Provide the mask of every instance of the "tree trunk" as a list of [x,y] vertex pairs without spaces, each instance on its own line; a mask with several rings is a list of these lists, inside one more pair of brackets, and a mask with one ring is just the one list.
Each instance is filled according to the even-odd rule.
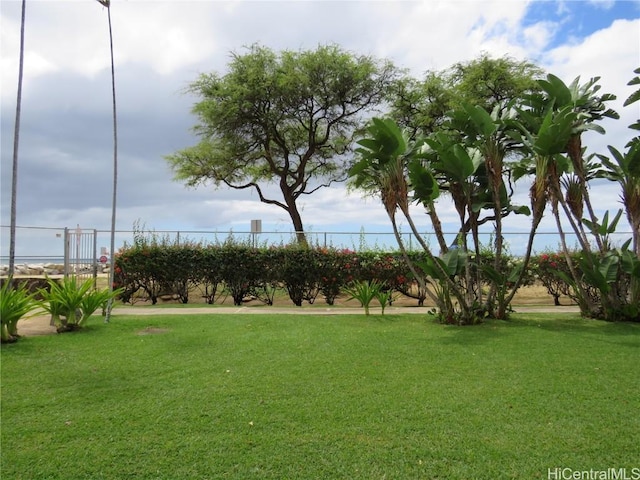
[[297,206],[296,199],[290,189],[281,184],[281,188],[285,202],[287,206],[287,211],[291,219],[294,229],[297,241],[300,246],[308,246],[307,238],[304,232],[303,224],[300,213]]

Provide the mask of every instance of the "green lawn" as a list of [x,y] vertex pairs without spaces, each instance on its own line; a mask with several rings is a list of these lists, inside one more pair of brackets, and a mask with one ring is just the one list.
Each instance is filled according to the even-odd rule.
[[492,321],[477,327],[445,327],[420,316],[212,315],[136,317],[114,316],[109,326],[95,318],[84,331],[54,336],[23,338],[16,344],[2,346],[1,479],[9,479],[447,479],[548,479],[548,470],[558,467],[587,470],[640,467],[640,324],[616,324],[582,320],[575,315],[515,315],[511,322]]

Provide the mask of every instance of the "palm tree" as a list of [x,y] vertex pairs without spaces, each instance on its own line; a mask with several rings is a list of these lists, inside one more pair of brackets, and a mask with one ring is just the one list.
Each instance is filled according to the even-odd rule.
[[626,152],[621,152],[612,146],[608,147],[614,161],[604,156],[599,156],[605,168],[605,172],[601,175],[609,180],[618,182],[621,188],[621,199],[624,206],[628,222],[632,228],[633,250],[640,259],[640,142],[630,142]]
[[[421,288],[437,305],[442,320],[448,323],[475,323],[474,313],[469,302],[461,288],[452,278],[459,271],[458,250],[444,253],[442,259],[436,257],[418,230],[409,211],[410,192],[414,198],[428,208],[433,206],[433,200],[439,195],[439,187],[432,173],[422,161],[424,156],[424,145],[422,141],[410,141],[400,130],[394,120],[373,118],[366,132],[371,136],[357,141],[360,146],[356,151],[359,155],[359,159],[349,172],[352,182],[352,186],[373,195],[379,196],[390,219],[397,242],[404,260]],[[416,265],[409,257],[397,225],[396,216],[398,209],[403,214],[426,256],[428,266]],[[428,274],[439,283],[437,288],[427,288],[427,280],[424,275],[425,267],[429,270]]]
[[[110,240],[110,257],[109,280],[109,292],[112,294],[113,290],[115,263],[115,238],[116,216],[117,186],[117,125],[116,102],[115,75],[112,26],[110,11],[110,0],[96,0],[107,9],[108,17],[110,48],[111,68],[112,90],[113,131],[113,174],[112,197],[112,210]],[[109,298],[106,310],[105,322],[109,322],[113,303],[113,294]]]
[[24,59],[24,36],[25,26],[26,0],[22,0],[21,19],[19,66],[17,94],[16,112],[14,134],[13,156],[12,165],[12,185],[10,221],[10,239],[9,270],[8,274],[10,283],[13,277],[15,266],[15,247],[16,225],[17,197],[17,182],[18,160],[18,152],[20,127],[22,92],[22,86]]
[[[579,192],[580,202],[584,204],[590,217],[590,221],[595,224],[597,220],[590,198],[587,183],[589,179],[588,162],[583,158],[582,135],[585,131],[592,130],[602,134],[606,131],[597,123],[605,118],[618,119],[619,115],[604,103],[616,99],[615,95],[605,93],[599,94],[600,86],[598,82],[601,77],[594,77],[584,84],[579,83],[580,77],[575,78],[571,84],[567,85],[556,76],[549,74],[546,79],[539,81],[543,94],[543,101],[555,110],[570,108],[576,115],[565,149],[573,170],[573,180],[567,184],[572,189],[570,195]],[[579,213],[580,217],[574,214],[576,234],[585,239],[583,248],[589,248],[582,222],[582,208],[574,212],[562,204],[570,222],[572,213]],[[602,251],[606,250],[600,235],[594,235],[597,246]]]
[[[514,295],[507,295],[506,280],[502,265],[505,248],[503,233],[503,218],[512,213],[529,213],[529,209],[523,206],[518,206],[511,203],[513,192],[511,184],[510,167],[507,163],[508,158],[516,153],[522,155],[523,143],[517,140],[517,116],[514,102],[498,102],[491,113],[481,106],[463,103],[461,108],[452,113],[452,125],[461,133],[461,144],[477,157],[478,165],[471,178],[474,191],[466,202],[470,222],[465,222],[461,231],[461,236],[468,223],[474,239],[479,272],[491,270],[498,281],[491,281],[485,304],[487,312],[496,318],[506,318],[508,311],[508,303]],[[495,233],[494,243],[491,247],[494,255],[493,265],[485,265],[481,254],[478,227],[490,221],[494,223]],[[522,268],[512,293],[514,293],[525,275],[525,268]],[[483,304],[482,289],[478,288],[478,301]],[[484,208],[492,212],[480,218],[480,213]],[[481,284],[479,277],[476,283]],[[525,266],[528,260],[525,256]]]
[[[589,196],[588,181],[601,176],[619,182],[623,189],[622,199],[627,207],[628,218],[631,224],[635,223],[633,213],[640,204],[637,187],[638,152],[630,147],[627,155],[610,148],[615,161],[608,161],[605,157],[598,155],[606,170],[591,161],[593,156],[584,158],[580,135],[588,129],[604,134],[604,129],[597,123],[604,118],[618,118],[618,114],[604,105],[615,97],[609,94],[598,95],[597,77],[580,86],[578,77],[569,87],[552,75],[548,75],[546,80],[540,82],[542,93],[536,96],[530,96],[529,112],[521,112],[524,118],[543,120],[538,133],[532,135],[538,147],[533,149],[536,159],[544,159],[545,169],[536,164],[536,185],[542,187],[536,190],[536,196],[542,192],[550,203],[560,238],[564,255],[571,274],[569,280],[576,291],[582,315],[612,320],[633,317],[636,300],[631,303],[625,292],[626,284],[620,275],[623,270],[633,276],[637,274],[633,266],[634,259],[625,253],[626,245],[620,253],[610,247],[609,235],[614,232],[621,212],[609,223],[608,211],[600,222],[596,217]],[[573,261],[566,243],[564,228],[560,218],[561,211],[575,234],[582,251],[577,263]],[[596,240],[597,248],[596,252],[589,242],[588,233]],[[546,124],[551,135],[541,135]],[[584,212],[589,218],[581,218]],[[597,294],[590,293],[594,288]]]

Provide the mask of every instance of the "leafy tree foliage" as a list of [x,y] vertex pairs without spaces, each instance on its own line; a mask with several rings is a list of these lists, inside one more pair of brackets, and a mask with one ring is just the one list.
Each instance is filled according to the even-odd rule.
[[[227,74],[222,76],[215,73],[201,75],[188,89],[201,99],[192,109],[198,120],[194,130],[202,138],[199,144],[167,157],[177,179],[191,186],[206,182],[238,189],[254,189],[262,202],[280,207],[288,213],[300,242],[305,243],[303,223],[298,202],[300,198],[344,179],[354,134],[366,119],[366,115],[383,101],[388,87],[398,73],[390,63],[365,56],[356,56],[336,46],[321,46],[313,51],[284,51],[277,53],[265,47],[254,45],[243,55],[233,53]],[[267,186],[278,186],[279,195],[273,196]]]
[[454,106],[460,106],[466,103],[482,107],[489,112],[493,111],[496,106],[506,107],[512,100],[520,98],[524,94],[539,89],[536,80],[543,75],[543,70],[534,64],[526,61],[519,61],[507,56],[492,59],[488,54],[484,54],[477,58],[468,62],[457,63],[445,72],[448,83],[453,91],[453,100]]
[[[481,108],[491,114],[495,108],[505,109],[513,100],[538,89],[536,79],[542,76],[543,71],[532,63],[516,60],[509,57],[493,58],[484,54],[478,58],[468,62],[460,62],[449,68],[441,71],[428,71],[422,80],[403,78],[396,83],[392,94],[390,116],[403,128],[407,130],[412,138],[419,134],[427,135],[443,128],[451,110],[462,109],[466,104]],[[505,114],[500,110],[499,115]]]

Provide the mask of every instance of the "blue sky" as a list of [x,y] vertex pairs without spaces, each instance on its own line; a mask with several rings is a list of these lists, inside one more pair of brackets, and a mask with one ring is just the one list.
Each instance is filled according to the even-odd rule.
[[[224,73],[230,52],[257,42],[277,50],[315,48],[318,44],[337,43],[350,51],[389,59],[418,78],[426,71],[445,69],[457,62],[471,60],[482,53],[531,60],[570,83],[576,77],[601,76],[602,91],[619,95],[612,106],[620,111],[622,120],[605,124],[607,135],[587,134],[584,140],[590,151],[605,153],[607,144],[622,146],[632,135],[626,127],[639,116],[638,108],[621,108],[631,89],[626,84],[640,63],[640,2],[536,1],[303,1],[289,2],[112,0],[112,13],[118,96],[120,165],[117,229],[130,231],[137,221],[152,230],[248,231],[252,219],[262,219],[263,230],[289,232],[292,226],[285,211],[262,204],[248,191],[215,190],[212,185],[190,190],[175,181],[163,157],[197,142],[190,129],[196,121],[190,114],[194,99],[180,92],[203,71]],[[26,50],[18,193],[18,225],[31,226],[109,229],[111,214],[111,96],[106,11],[94,0],[29,0],[27,9]],[[339,186],[310,195],[301,206],[305,227],[312,232],[391,232],[389,222],[380,203]],[[10,172],[16,91],[20,4],[19,0],[0,1],[1,158],[1,225],[9,225]],[[601,211],[619,209],[618,192],[613,184],[598,184],[592,190]],[[44,248],[60,249],[58,243],[24,238],[18,245],[21,254],[41,254]],[[455,230],[453,207],[443,200],[438,210],[451,230]],[[527,217],[510,219],[508,228],[517,233],[529,227]],[[414,215],[423,231],[430,229],[424,213],[416,208]],[[2,229],[1,256],[7,253],[7,229]],[[520,203],[527,203],[527,184],[518,189]],[[552,230],[550,221],[541,228]]]
[[553,48],[561,45],[575,43],[597,31],[608,28],[615,20],[622,19],[630,20],[637,19],[640,14],[640,3],[636,1],[582,0],[557,1],[549,0],[540,0],[530,3],[523,21],[523,25],[528,26],[541,22],[548,22],[554,24],[553,35],[550,42],[549,47]]

